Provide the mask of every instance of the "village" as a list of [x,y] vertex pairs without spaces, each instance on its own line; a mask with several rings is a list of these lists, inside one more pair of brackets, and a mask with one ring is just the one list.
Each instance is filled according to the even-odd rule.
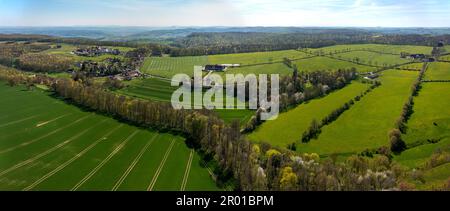
[[72,54],[74,54],[78,56],[92,57],[99,56],[107,54],[116,55],[120,55],[121,51],[117,49],[113,49],[99,46],[92,46],[94,47],[80,48],[79,48],[72,52]]

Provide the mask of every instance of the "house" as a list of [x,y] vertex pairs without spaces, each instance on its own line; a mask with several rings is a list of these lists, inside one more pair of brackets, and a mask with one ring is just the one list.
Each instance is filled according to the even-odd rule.
[[378,78],[380,76],[378,74],[371,72],[370,72],[367,74],[369,75],[363,78],[371,80]]
[[92,47],[84,48],[79,48],[72,52],[72,53],[76,55],[81,56],[91,57],[98,56],[106,54],[119,55],[120,53],[121,52],[117,49],[112,49],[96,46]]
[[204,65],[206,66],[202,69],[205,71],[221,72],[226,71],[227,67],[226,66],[215,64],[217,65]]
[[216,64],[214,65],[205,65],[205,68],[204,66],[203,71],[208,71],[219,72],[223,72],[230,68],[240,67],[240,64]]
[[412,54],[408,56],[410,57],[408,58],[417,59],[425,59],[425,55],[423,54]]

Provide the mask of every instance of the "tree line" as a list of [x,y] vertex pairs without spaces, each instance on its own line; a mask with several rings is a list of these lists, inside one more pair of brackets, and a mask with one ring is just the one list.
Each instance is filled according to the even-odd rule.
[[[339,69],[335,71],[320,70],[314,71],[299,71],[295,64],[293,65],[293,72],[292,76],[285,76],[280,79],[279,88],[280,95],[279,102],[281,112],[285,111],[300,104],[316,98],[321,97],[335,90],[343,88],[353,80],[357,78],[357,73],[355,68],[345,69]],[[259,109],[253,117],[249,120],[245,126],[244,132],[248,133],[256,129],[258,125],[262,124],[260,117],[261,109]],[[271,96],[269,92],[267,96]]]
[[45,84],[58,96],[74,103],[143,127],[150,127],[162,132],[172,132],[181,134],[186,137],[186,142],[217,162],[219,167],[216,172],[220,172],[217,178],[225,178],[231,174],[237,190],[379,190],[397,188],[397,179],[401,172],[393,171],[394,165],[381,156],[374,159],[370,159],[358,156],[353,156],[343,163],[337,163],[329,159],[321,161],[317,154],[310,154],[298,155],[288,150],[275,148],[266,143],[254,144],[247,140],[245,136],[241,135],[239,121],[227,125],[210,111],[175,110],[167,103],[141,100],[115,94],[93,84],[91,85],[65,78],[51,78],[44,75],[29,75],[11,68],[0,67],[0,80],[12,81],[11,85],[24,84]]
[[405,134],[407,131],[407,123],[413,113],[414,97],[417,96],[421,88],[421,83],[428,66],[428,63],[425,63],[416,80],[413,84],[411,88],[411,94],[410,96],[402,108],[402,112],[400,116],[397,120],[395,124],[395,128],[389,132],[389,139],[391,144],[391,148],[392,152],[399,153],[407,148],[406,143],[402,139],[401,134]]
[[[338,117],[351,108],[355,103],[356,102],[360,101],[363,97],[369,93],[374,89],[380,86],[382,84],[378,81],[370,81],[368,82],[373,84],[365,91],[359,95],[350,100],[343,105],[337,109],[333,111],[325,117],[319,122],[315,119],[313,119],[309,127],[303,134],[301,138],[301,142],[306,143],[310,141],[312,139],[317,139],[321,132],[321,128],[332,123],[333,122],[338,119]],[[287,148],[292,148],[292,147],[296,143],[294,143]]]

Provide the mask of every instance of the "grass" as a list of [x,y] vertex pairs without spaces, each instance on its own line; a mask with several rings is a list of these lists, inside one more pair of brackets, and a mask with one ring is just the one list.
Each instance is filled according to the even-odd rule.
[[373,71],[377,68],[360,65],[349,62],[325,57],[315,57],[308,59],[295,61],[294,64],[296,64],[300,72],[301,71],[327,70],[349,69],[353,67],[357,69],[358,72],[368,72]]
[[253,66],[248,66],[237,68],[230,68],[226,73],[234,74],[239,73],[247,74],[251,73],[280,74],[291,74],[292,71],[289,68],[282,64],[283,58],[298,59],[309,57],[305,53],[294,50],[287,50],[283,51],[260,52],[250,53],[228,54],[219,55],[203,56],[171,57],[150,57],[146,59],[141,70],[146,73],[158,76],[170,78],[176,74],[183,73],[192,76],[194,66],[203,66],[207,64],[232,64],[251,65],[265,63],[275,63],[273,64],[269,64]]
[[377,53],[365,51],[355,51],[353,52],[343,53],[333,56],[335,57],[344,59],[348,59],[352,60],[353,59],[358,58],[360,63],[373,65],[378,66],[388,66],[400,64],[403,64],[411,61],[410,59],[400,58],[400,56],[398,55],[394,55]]
[[322,51],[326,53],[334,53],[337,51],[348,50],[370,50],[393,54],[399,54],[402,52],[404,52],[412,54],[420,54],[418,53],[426,54],[430,54],[432,50],[432,47],[426,46],[422,46],[400,45],[392,45],[370,44],[358,44],[356,45],[340,45],[332,46],[316,49],[310,49],[308,50],[318,51]]
[[[128,82],[126,82],[128,86],[126,88],[115,91],[118,93],[133,97],[149,100],[155,101],[166,102],[170,103],[173,92],[178,88],[172,87],[169,81],[161,79],[155,78],[146,78],[148,79],[135,80]],[[226,122],[230,123],[234,120],[239,120],[242,125],[248,122],[248,121],[255,113],[255,111],[246,109],[244,110],[238,110],[218,109],[214,111],[219,115],[219,117]],[[226,97],[225,100],[232,100],[233,98]]]
[[430,64],[428,69],[425,75],[425,80],[450,80],[450,63],[438,62],[434,62]]
[[310,102],[302,104],[295,108],[287,112],[281,113],[276,120],[266,122],[262,125],[254,132],[249,135],[250,140],[258,142],[264,141],[274,145],[284,147],[292,143],[299,143],[303,133],[309,127],[312,120],[315,119],[319,121],[336,109],[363,92],[368,88],[368,85],[357,82],[354,82],[343,89],[334,92],[322,98],[310,101]]
[[257,74],[255,75],[262,74],[269,74],[267,75],[274,74],[280,74],[280,78],[282,76],[288,75],[292,75],[293,71],[293,70],[282,63],[277,63],[273,64],[259,65],[254,66],[250,66],[235,68],[229,68],[226,72],[222,73],[221,74],[221,75],[230,74],[243,74],[244,76],[248,74]]
[[423,83],[421,91],[419,92],[419,96],[414,98],[414,112],[411,118],[408,122],[408,130],[404,138],[407,143],[422,142],[429,140],[437,140],[446,138],[450,138],[450,91],[450,83]]
[[423,63],[414,63],[410,64],[407,64],[399,66],[399,68],[414,69],[418,70],[419,72],[422,69],[423,65]]
[[[424,83],[418,97],[414,97],[414,112],[411,118],[408,122],[408,132],[402,137],[408,145],[415,145],[419,143],[423,144],[407,150],[395,157],[396,161],[410,168],[417,168],[423,165],[430,157],[434,152],[440,149],[450,149],[450,110],[448,109],[450,106],[450,95],[448,91],[450,88],[450,83]],[[428,140],[441,140],[437,143],[429,143]]]
[[[110,118],[81,110],[49,96],[48,93],[37,89],[33,91],[26,91],[21,87],[6,87],[2,81],[0,87],[1,104],[0,121],[0,190],[131,190],[146,190],[153,179],[157,190],[181,190],[181,181],[187,181],[186,190],[218,190],[209,175],[208,171],[197,162],[186,165],[191,151],[185,146],[183,138],[127,125]],[[169,154],[166,164],[160,168],[161,174],[155,174],[162,161],[167,148],[172,141],[177,144]],[[184,177],[186,169],[190,169],[189,177]],[[199,180],[205,181],[200,184]]]
[[450,138],[447,138],[443,139],[439,142],[434,144],[430,143],[426,143],[426,144],[411,148],[406,150],[399,155],[394,156],[394,161],[395,161],[411,169],[416,168],[418,168],[424,165],[426,161],[428,161],[431,155],[438,150],[447,149],[450,147]]
[[296,59],[304,58],[310,56],[305,53],[294,50],[286,50],[282,51],[259,52],[251,53],[242,53],[234,54],[214,55],[208,56],[208,61],[212,64],[236,64],[247,65],[264,63],[281,62],[283,61],[283,58]]
[[297,150],[301,152],[314,152],[321,155],[357,153],[365,150],[379,147],[384,145],[388,145],[388,131],[393,128],[395,122],[400,115],[403,106],[410,94],[411,85],[418,76],[418,72],[408,71],[389,70],[382,73],[380,80],[382,84],[381,86],[365,96],[361,101],[357,103],[349,110],[343,113],[336,121],[329,125],[322,128],[322,132],[317,140],[313,140],[308,143],[297,146]]
[[450,180],[450,163],[445,164],[426,171],[424,173],[424,177],[425,183],[421,183],[417,182],[417,189],[422,190],[429,190],[438,189],[442,190],[445,184],[446,185],[447,185],[449,180]]
[[447,56],[442,56],[438,59],[445,61],[450,61],[450,55],[445,55]]
[[170,78],[177,74],[183,73],[193,77],[194,66],[203,66],[209,63],[207,56],[190,56],[188,57],[150,57],[146,59],[141,69],[145,73],[162,77]]

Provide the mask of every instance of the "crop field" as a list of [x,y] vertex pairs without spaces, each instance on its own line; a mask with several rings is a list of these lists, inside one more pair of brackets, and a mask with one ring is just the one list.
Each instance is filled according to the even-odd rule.
[[[161,79],[155,78],[147,78],[149,79],[138,80],[134,80],[130,82],[126,82],[128,86],[115,92],[129,96],[154,101],[166,102],[170,103],[173,92],[178,88],[172,87],[169,81]],[[247,123],[250,118],[256,113],[252,110],[237,110],[233,109],[233,110],[224,109],[222,110],[214,110],[223,120],[227,122],[231,122],[234,120],[240,120],[241,124]],[[225,102],[228,100],[234,100],[236,99],[225,96]]]
[[256,131],[249,135],[250,139],[256,142],[264,141],[277,146],[284,147],[292,143],[300,143],[303,132],[306,131],[313,119],[320,121],[327,115],[347,102],[363,92],[368,88],[368,84],[363,84],[359,82],[355,82],[342,89],[334,92],[322,98],[310,101],[310,102],[303,104],[287,112],[281,113],[277,120],[268,121],[259,127]]
[[150,100],[166,102],[171,102],[171,97],[173,93],[177,88],[171,86],[170,82],[165,80],[154,78],[147,78],[149,79],[135,80],[126,83],[128,86],[124,88],[117,91],[118,93],[134,97]]
[[243,74],[244,76],[248,74],[269,74],[267,75],[274,74],[279,74],[280,76],[291,75],[292,75],[293,71],[293,70],[284,64],[282,63],[277,63],[273,64],[268,64],[262,65],[248,66],[236,68],[230,68],[225,72],[221,73],[221,75],[230,74]]
[[315,57],[308,59],[295,61],[294,64],[296,64],[299,70],[300,71],[304,71],[325,70],[332,70],[345,69],[349,69],[353,67],[357,69],[358,72],[368,72],[373,71],[377,68],[361,65],[355,64],[350,62],[324,57]]
[[399,55],[394,55],[377,53],[365,51],[355,51],[353,52],[343,53],[333,56],[335,57],[350,60],[358,59],[359,62],[365,64],[377,66],[389,66],[393,65],[402,64],[412,61],[413,60],[402,58],[401,59]]
[[183,73],[193,77],[194,66],[203,66],[208,64],[208,60],[207,56],[190,56],[188,57],[150,57],[145,60],[144,64],[140,70],[146,73],[162,77],[170,78],[177,74]]
[[434,62],[430,64],[428,69],[425,75],[425,80],[450,80],[450,63],[442,62]]
[[321,51],[325,53],[338,53],[339,51],[354,50],[369,50],[381,52],[389,54],[399,54],[402,52],[404,52],[412,54],[430,54],[432,50],[432,47],[426,46],[422,46],[400,45],[391,45],[369,44],[361,44],[359,45],[339,45],[327,47],[316,49],[310,49],[308,50],[317,51]]
[[393,128],[395,122],[400,115],[404,104],[410,95],[410,89],[412,84],[419,74],[413,71],[407,71],[389,70],[383,72],[380,78],[382,85],[378,88],[366,95],[361,101],[357,103],[349,110],[343,113],[336,121],[329,125],[322,128],[322,132],[317,140],[312,140],[306,144],[301,144],[297,146],[297,150],[301,152],[315,152],[322,155],[329,155],[335,153],[340,154],[357,153],[367,149],[371,149],[386,145],[388,145],[388,131]]
[[0,87],[0,190],[218,190],[206,169],[200,167],[198,154],[186,147],[183,138],[127,125],[110,118],[84,111],[49,96],[49,93],[37,89],[33,91],[26,91],[21,87],[7,87],[1,82]]
[[[226,72],[231,74],[240,73],[246,74],[249,73],[259,73],[270,74],[277,73],[283,75],[287,75],[291,73],[291,69],[282,64],[283,58],[290,58],[302,71],[327,70],[334,70],[354,67],[360,72],[367,72],[374,71],[375,68],[364,65],[360,65],[345,61],[322,57],[307,58],[312,56],[306,53],[294,50],[280,51],[248,53],[228,54],[204,56],[170,57],[151,57],[147,58],[141,70],[146,73],[158,76],[169,78],[178,73],[184,73],[193,76],[193,66],[203,66],[207,64],[240,64],[246,66],[238,68],[231,68]],[[316,49],[307,49],[311,52],[320,51],[327,53],[335,53],[344,50],[371,50],[387,53],[385,54],[376,53],[365,51],[361,51],[335,54],[333,57],[345,59],[353,59],[357,57],[366,64],[378,66],[407,63],[411,60],[403,59],[398,55],[389,55],[392,54],[400,54],[401,52],[429,54],[433,48],[422,46],[406,46],[384,45],[368,44],[366,45],[342,45],[327,47]],[[247,66],[245,65],[261,64],[254,66]]]
[[218,55],[214,55],[208,56],[209,63],[214,64],[236,64],[247,65],[265,63],[282,62],[284,58],[295,59],[299,59],[309,57],[309,55],[305,53],[294,50],[286,50],[284,51],[274,51],[266,52],[244,53],[232,54]]
[[438,59],[445,61],[450,61],[450,55],[444,55],[446,56],[442,56]]

